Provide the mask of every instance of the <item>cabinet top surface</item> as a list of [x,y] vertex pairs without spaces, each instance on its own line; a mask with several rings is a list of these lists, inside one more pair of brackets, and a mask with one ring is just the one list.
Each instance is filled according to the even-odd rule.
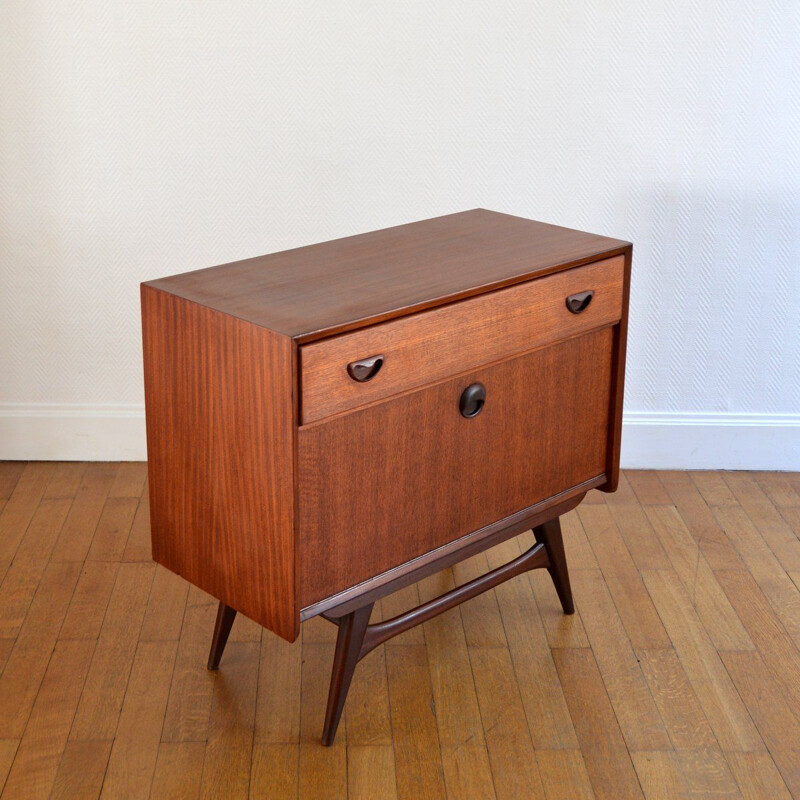
[[525,280],[618,252],[630,246],[627,242],[485,210],[476,209],[150,281],[145,284],[303,341],[338,333]]

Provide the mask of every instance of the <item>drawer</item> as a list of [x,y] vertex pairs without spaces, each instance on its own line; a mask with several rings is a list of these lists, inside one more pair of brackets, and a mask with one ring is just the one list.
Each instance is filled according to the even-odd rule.
[[[617,256],[413,315],[309,344],[300,348],[301,416],[305,424],[409,390],[478,366],[532,350],[537,347],[615,322],[621,318],[624,271],[624,256]],[[368,367],[364,366],[366,381],[361,382],[350,376],[348,365],[377,356],[381,358],[380,366],[371,376]],[[576,314],[567,309],[567,298],[588,291],[594,292],[587,305]]]
[[[614,329],[606,327],[524,354],[298,430],[299,593],[302,607],[309,605],[607,472]],[[469,419],[462,415],[459,401],[466,387],[478,382],[485,387],[485,402],[479,414]]]

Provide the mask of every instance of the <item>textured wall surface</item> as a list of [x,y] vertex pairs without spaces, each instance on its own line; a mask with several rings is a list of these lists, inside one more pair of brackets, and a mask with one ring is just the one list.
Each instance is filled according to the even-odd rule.
[[[638,465],[787,467],[800,433],[800,5],[795,0],[672,2],[425,2],[208,2],[9,0],[0,4],[0,271],[0,457],[143,457],[138,281],[477,206],[481,206],[631,240],[635,243],[629,355],[627,461]],[[715,452],[697,453],[704,435]]]

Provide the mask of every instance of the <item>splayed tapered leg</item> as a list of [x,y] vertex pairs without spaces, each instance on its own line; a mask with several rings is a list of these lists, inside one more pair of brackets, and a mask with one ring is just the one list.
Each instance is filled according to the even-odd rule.
[[219,666],[220,660],[227,642],[237,611],[221,602],[219,603],[214,631],[208,662],[208,670],[216,670]]
[[544,544],[550,563],[548,569],[565,614],[574,614],[574,607],[561,529],[560,520],[556,518],[534,528],[533,531],[536,541]]
[[322,738],[322,743],[328,747],[334,740],[346,698],[356,665],[361,655],[361,650],[374,602],[368,604],[336,620],[339,627]]

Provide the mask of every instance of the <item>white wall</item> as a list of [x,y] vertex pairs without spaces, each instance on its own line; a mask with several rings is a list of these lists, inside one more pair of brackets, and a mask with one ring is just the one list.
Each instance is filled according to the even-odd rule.
[[800,468],[800,5],[793,0],[751,3],[716,0],[537,2],[355,2],[184,1],[6,0],[0,6],[0,458],[144,458],[138,283],[142,280],[477,206],[499,210],[631,240],[635,243],[624,445],[625,464],[638,466]]

